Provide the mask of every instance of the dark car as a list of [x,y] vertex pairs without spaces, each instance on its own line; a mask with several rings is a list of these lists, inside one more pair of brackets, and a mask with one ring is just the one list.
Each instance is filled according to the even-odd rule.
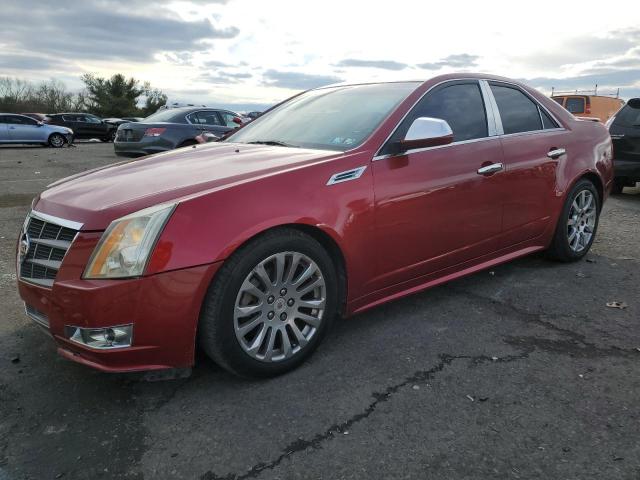
[[[612,148],[609,134],[602,123],[581,121],[536,90],[510,79],[467,73],[439,76],[423,82],[370,83],[319,88],[295,96],[232,134],[228,139],[93,171],[54,183],[36,199],[24,223],[17,254],[18,286],[27,314],[55,339],[59,355],[108,372],[190,367],[194,362],[197,343],[220,366],[244,376],[268,376],[286,372],[305,361],[322,340],[335,316],[349,316],[390,301],[540,250],[564,262],[583,259],[595,239],[600,211],[613,182]],[[334,351],[343,343],[333,334]]]
[[185,107],[179,108],[163,109],[137,123],[124,123],[118,129],[114,144],[115,152],[118,156],[133,157],[157,153],[199,143],[197,137],[206,132],[221,137],[233,130],[243,123],[241,117],[237,113],[225,110],[197,107]]
[[625,186],[635,187],[636,182],[640,182],[640,98],[633,98],[621,109],[612,117],[608,123],[609,131],[613,142],[614,154],[614,158],[615,180],[613,189],[614,193],[621,193]]
[[114,139],[117,127],[104,121],[95,115],[84,113],[59,113],[48,115],[50,124],[58,125],[67,127],[73,130],[75,139],[89,139],[96,138],[106,142]]

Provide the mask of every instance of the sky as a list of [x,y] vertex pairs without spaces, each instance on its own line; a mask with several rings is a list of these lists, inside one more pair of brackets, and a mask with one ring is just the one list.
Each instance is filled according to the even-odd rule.
[[585,1],[516,1],[338,0],[153,0],[58,0],[54,2],[31,0],[3,0],[0,18],[0,76],[10,76],[37,82],[53,78],[63,81],[71,91],[83,87],[79,77],[86,72],[108,77],[119,72],[147,82],[167,93],[170,100],[245,110],[262,109],[305,89],[333,83],[383,80],[424,79],[449,72],[483,72],[519,79],[549,94],[552,87],[565,90],[598,88],[599,92],[620,90],[622,98],[640,96],[640,1],[617,1],[614,5]]

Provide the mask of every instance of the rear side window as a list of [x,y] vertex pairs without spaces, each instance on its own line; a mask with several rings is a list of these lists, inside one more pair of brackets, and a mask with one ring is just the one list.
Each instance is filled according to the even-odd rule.
[[187,116],[189,120],[192,124],[205,125],[216,125],[220,126],[221,122],[217,112],[213,111],[198,111],[200,112],[195,112]]
[[631,127],[633,126],[640,127],[640,102],[638,102],[637,108],[629,104],[625,105],[617,114],[613,123],[616,125]]
[[585,102],[584,98],[572,97],[566,99],[565,107],[571,114],[577,114],[584,113],[584,106]]
[[496,101],[502,122],[504,133],[509,134],[540,130],[542,129],[542,125],[540,116],[537,105],[527,96],[523,92],[516,88],[495,84],[490,84],[491,89]]

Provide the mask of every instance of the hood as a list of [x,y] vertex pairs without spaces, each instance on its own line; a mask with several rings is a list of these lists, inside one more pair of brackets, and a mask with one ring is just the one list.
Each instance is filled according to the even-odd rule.
[[97,170],[87,174],[73,177],[59,182],[41,194],[34,209],[39,212],[82,223],[82,230],[104,230],[112,220],[153,205],[168,202],[250,181],[262,177],[343,155],[339,152],[270,146],[225,143],[201,145],[160,154]]

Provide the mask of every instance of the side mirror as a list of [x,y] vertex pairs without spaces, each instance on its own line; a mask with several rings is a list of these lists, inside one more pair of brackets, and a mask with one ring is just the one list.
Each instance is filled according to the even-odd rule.
[[37,125],[38,127],[42,127],[44,124],[45,123],[41,121],[37,121]]
[[242,125],[243,124],[242,119],[238,117],[235,117],[231,120],[238,125]]
[[436,118],[424,117],[419,117],[413,121],[404,138],[399,141],[400,152],[409,150],[449,144],[453,142],[453,133],[451,128],[445,120]]

